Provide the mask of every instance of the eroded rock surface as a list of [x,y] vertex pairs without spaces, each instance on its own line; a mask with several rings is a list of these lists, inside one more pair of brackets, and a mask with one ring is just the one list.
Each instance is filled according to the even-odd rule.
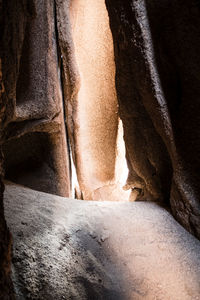
[[124,203],[82,201],[64,198],[32,190],[19,186],[10,184],[6,186],[5,201],[6,217],[11,231],[14,237],[13,260],[13,279],[18,299],[102,299],[106,300],[145,299],[181,300],[200,299],[200,242],[178,224],[167,211],[153,203],[144,202]]
[[199,199],[200,155],[200,138],[199,134],[200,124],[199,112],[200,108],[199,96],[200,90],[200,81],[199,77],[200,63],[199,49],[200,41],[200,7],[197,0],[187,1],[176,0],[172,3],[168,1],[131,0],[127,1],[119,0],[115,1],[106,0],[114,42],[116,69],[116,80],[120,114],[124,125],[126,149],[130,173],[127,183],[127,187],[137,188],[138,199],[156,200],[171,204],[172,211],[177,220],[196,236],[200,238],[200,203]]
[[6,178],[9,178],[18,183],[24,184],[38,190],[49,192],[64,196],[69,196],[71,191],[70,184],[70,173],[68,148],[66,137],[62,99],[62,92],[60,80],[57,50],[55,15],[54,1],[43,1],[35,0],[18,2],[18,1],[3,1],[3,32],[1,38],[1,45],[2,67],[5,90],[5,96],[2,100],[6,103],[5,124],[3,138],[4,143],[3,148],[5,159],[4,165]]
[[3,187],[2,178],[5,172],[6,177],[25,184],[39,190],[47,191],[64,196],[70,195],[70,180],[68,158],[68,149],[66,145],[62,106],[62,102],[57,56],[57,47],[55,35],[54,8],[54,1],[49,1],[26,0],[18,1],[14,0],[8,1],[1,0],[0,5],[0,26],[1,30],[0,39],[0,150],[0,264],[0,299],[6,300],[14,298],[11,282],[9,278],[10,274],[11,238],[4,219],[3,198]]
[[[56,6],[57,10],[58,38],[62,56],[63,68],[63,83],[67,116],[67,124],[69,129],[74,161],[76,167],[78,180],[84,200],[96,200],[101,199],[97,190],[106,198],[115,199],[112,196],[113,184],[118,191],[119,197],[129,199],[129,193],[123,190],[120,184],[123,180],[120,176],[126,168],[126,162],[124,152],[123,132],[118,129],[119,120],[118,111],[118,105],[115,84],[115,67],[112,35],[110,30],[108,14],[104,0],[78,0],[70,1],[56,0]],[[107,195],[104,190],[109,190]]]
[[[12,284],[10,276],[11,267],[10,262],[11,264],[11,237],[5,220],[4,211],[3,198],[4,186],[2,181],[3,177],[3,163],[2,148],[0,144],[0,299],[14,299],[14,293]],[[1,103],[0,116],[0,125],[2,129],[4,125],[5,111],[5,104],[2,100],[3,94],[5,92],[3,80],[2,81],[1,57],[0,60],[0,99]],[[2,138],[0,134],[0,139]]]

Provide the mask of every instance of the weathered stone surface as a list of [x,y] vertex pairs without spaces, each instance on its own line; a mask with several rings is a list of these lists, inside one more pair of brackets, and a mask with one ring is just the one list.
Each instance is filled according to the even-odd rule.
[[[3,151],[5,155],[5,171],[6,177],[41,191],[46,191],[63,196],[67,196],[71,195],[69,156],[65,129],[61,87],[59,75],[59,68],[58,64],[54,2],[34,0],[21,3],[13,1],[4,4],[7,9],[7,13],[10,19],[10,23],[5,20],[4,40],[3,41],[2,51],[4,59],[3,72],[5,79],[5,85],[7,100],[9,107],[6,112],[7,121],[7,125],[3,135],[5,143],[4,142]],[[18,18],[21,18],[19,25]]]
[[129,203],[89,201],[83,201],[64,198],[31,190],[25,187],[12,185],[6,185],[5,200],[5,211],[10,229],[14,237],[13,268],[13,278],[17,294],[17,299],[76,299],[129,300],[142,299],[151,300],[156,299],[171,300],[184,299],[182,300],[200,299],[200,242],[175,221],[173,217],[164,209],[154,203],[140,202]]
[[104,0],[98,0],[94,2],[91,0],[76,0],[71,2],[70,9],[70,20],[72,31],[72,35],[75,51],[75,55],[80,75],[80,88],[77,95],[77,120],[77,129],[75,133],[76,137],[76,142],[77,170],[80,187],[83,193],[84,199],[94,199],[93,191],[107,184],[114,182],[115,178],[116,145],[118,124],[117,103],[115,85],[115,71],[112,36],[109,26],[108,14],[105,5]]
[[[13,106],[9,99],[8,85],[11,85],[10,94],[11,96],[14,89],[12,85],[16,85],[16,78],[18,71],[18,66],[24,32],[24,27],[26,23],[26,19],[28,12],[25,5],[26,1],[4,1],[0,1],[0,26],[1,30],[0,39],[0,299],[5,300],[14,299],[14,292],[10,277],[11,265],[11,236],[5,221],[4,214],[3,194],[4,186],[2,182],[3,174],[3,160],[2,151],[3,133],[13,111]],[[16,20],[16,10],[18,13],[19,20]],[[21,9],[24,4],[24,10]],[[7,54],[5,53],[7,48]],[[10,60],[9,62],[8,56]]]
[[[29,0],[0,0],[0,148],[3,144],[4,162],[6,177],[35,189],[65,196],[71,194],[70,179],[69,151],[66,139],[62,98],[62,87],[64,92],[65,108],[74,161],[77,168],[81,190],[77,191],[83,199],[120,200],[119,191],[115,181],[115,166],[118,117],[114,114],[117,106],[114,82],[115,68],[113,58],[112,39],[108,24],[108,19],[103,0],[95,1],[96,9],[92,0],[56,0],[56,12],[53,1]],[[19,297],[53,299],[61,297],[68,297],[122,299],[154,299],[156,294],[160,299],[199,299],[199,243],[179,226],[168,213],[154,204],[145,203],[125,204],[84,203],[51,196],[12,186],[10,190],[7,209],[9,223],[16,238],[14,265],[14,277]],[[120,116],[123,122],[129,173],[126,188],[132,188],[132,199],[159,201],[170,206],[177,220],[200,239],[200,204],[199,200],[200,146],[200,101],[200,57],[199,53],[200,39],[200,7],[198,1],[175,0],[171,2],[154,0],[106,0],[114,43],[114,51],[116,66],[116,82]],[[10,260],[11,238],[5,222],[2,196],[3,158],[0,154],[0,299],[14,299],[10,276]],[[57,32],[60,49],[57,49]],[[88,100],[90,107],[85,108]]]
[[189,2],[176,0],[172,2],[166,1],[106,0],[114,42],[116,69],[116,79],[118,96],[120,108],[120,115],[124,125],[125,137],[130,173],[127,185],[138,190],[138,198],[143,198],[156,200],[163,199],[165,203],[170,202],[174,216],[191,232],[200,238],[200,207],[199,196],[200,144],[199,131],[200,127],[199,106],[200,81],[199,77],[200,61],[199,50],[200,40],[200,11],[198,2],[194,0]]
[[[0,145],[0,299],[14,299],[14,293],[12,284],[10,276],[11,266],[11,236],[9,231],[5,220],[4,213],[3,196],[4,186],[2,181],[3,175],[3,169],[2,165],[3,163],[2,150]],[[0,106],[1,104],[0,113],[0,126],[3,127],[3,123],[5,110],[5,104],[2,100],[4,91],[5,91],[3,82],[2,78],[1,65],[1,58],[0,60]]]
[[[54,11],[54,1],[49,1],[15,0],[7,1],[1,0],[0,5],[0,25],[1,31],[0,40],[0,146],[3,150],[6,160],[4,164],[6,176],[11,172],[11,177],[15,177],[16,181],[24,183],[32,187],[65,196],[70,195],[70,181],[68,157],[63,118],[61,89],[59,79],[57,56],[57,48],[55,36]],[[0,161],[0,281],[0,300],[13,299],[12,285],[9,278],[10,272],[11,237],[5,223],[2,198],[3,190],[2,178],[3,174],[3,159],[1,154]],[[44,158],[44,152],[49,154]],[[48,141],[45,146],[44,141]]]
[[102,195],[104,199],[109,197],[110,201],[114,199],[113,186],[118,190],[119,197],[128,199],[130,193],[124,191],[121,183],[123,180],[121,175],[126,167],[125,155],[123,153],[123,135],[122,131],[118,131],[118,126],[119,122],[115,83],[115,68],[112,36],[109,25],[108,15],[104,0],[98,0],[94,2],[91,0],[81,0],[67,1],[57,0],[57,7],[58,38],[62,56],[63,66],[63,79],[65,94],[65,102],[67,114],[67,120],[73,152],[73,156],[77,172],[80,189],[85,200],[100,200]]

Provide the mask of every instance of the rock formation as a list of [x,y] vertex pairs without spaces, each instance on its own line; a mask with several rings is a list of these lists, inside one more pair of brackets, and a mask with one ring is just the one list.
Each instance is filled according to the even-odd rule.
[[69,199],[32,190],[13,184],[7,184],[5,194],[5,215],[14,238],[13,253],[13,281],[16,289],[17,299],[38,299],[59,300],[63,299],[98,300],[151,300],[155,299],[172,300],[180,299],[184,300],[199,299],[200,291],[200,242],[176,222],[169,212],[154,203],[142,202],[120,202],[84,201]]
[[79,0],[69,1],[57,0],[57,9],[58,37],[63,64],[63,76],[64,98],[70,140],[72,147],[73,156],[77,171],[77,175],[80,188],[84,200],[100,200],[109,197],[110,200],[118,198],[128,199],[129,193],[125,192],[119,184],[124,167],[126,168],[125,156],[120,141],[123,140],[122,133],[119,126],[118,107],[115,85],[115,68],[112,36],[109,25],[109,19],[104,0]]
[[[17,1],[0,1],[0,22],[1,26],[0,45],[1,70],[0,74],[1,84],[1,121],[0,141],[4,156],[4,163],[1,155],[0,164],[1,179],[5,171],[5,177],[36,189],[66,196],[70,196],[70,170],[63,113],[61,86],[59,76],[59,69],[54,14],[55,10],[53,1],[35,1],[29,0]],[[3,191],[2,178],[0,184],[0,193],[1,197],[0,210],[0,299],[12,299],[12,286],[9,279],[10,267],[10,252],[11,246],[10,235],[7,229],[4,217],[2,197]]]
[[184,1],[176,0],[172,3],[168,1],[138,1],[106,0],[114,42],[116,69],[116,80],[120,115],[124,125],[125,139],[129,169],[130,170],[127,185],[138,189],[138,199],[144,198],[167,202],[169,201],[174,215],[178,221],[196,236],[200,237],[200,228],[199,173],[200,167],[199,112],[200,106],[199,102],[200,82],[199,78],[200,58],[199,53],[200,7],[198,1]]
[[71,170],[74,162],[79,183],[75,190],[78,198],[93,200],[127,200],[129,196],[119,183],[126,163],[119,139],[123,140],[122,133],[119,129],[119,116],[123,125],[126,156],[129,172],[125,188],[131,190],[131,200],[153,201],[165,206],[188,231],[200,239],[200,203],[199,199],[200,157],[200,100],[200,56],[199,52],[200,38],[200,5],[198,0],[176,0],[172,1],[144,0],[66,0],[45,1],[37,0],[0,0],[0,154],[0,299],[14,299],[10,277],[11,237],[4,218],[3,191],[3,177],[16,183],[27,186],[35,190],[66,197],[71,196],[73,192]]
[[[10,20],[7,27],[4,28],[3,53],[3,73],[5,84],[5,88],[10,108],[7,114],[7,125],[3,135],[4,141],[3,150],[5,158],[5,166],[6,178],[31,187],[35,189],[65,196],[70,196],[70,174],[69,157],[64,122],[64,115],[62,101],[62,91],[59,72],[60,74],[57,51],[56,26],[54,18],[55,10],[53,2],[29,1],[22,3],[12,2],[5,4]],[[9,48],[12,41],[13,49]],[[21,18],[19,14],[18,10],[21,14]]]
[[[12,283],[10,278],[11,264],[10,266],[11,258],[11,238],[10,233],[7,227],[4,215],[3,196],[4,186],[2,181],[3,177],[3,168],[2,164],[3,164],[2,150],[0,145],[0,299],[14,299],[14,295]],[[0,125],[2,129],[4,121],[5,113],[5,104],[1,103],[0,118]],[[4,91],[5,91],[3,81],[2,82],[1,60],[0,63],[0,95],[1,99],[2,99]]]

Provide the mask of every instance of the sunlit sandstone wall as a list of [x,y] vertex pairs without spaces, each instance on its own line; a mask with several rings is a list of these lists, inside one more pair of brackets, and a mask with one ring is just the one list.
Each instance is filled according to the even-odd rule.
[[80,88],[77,97],[77,113],[75,121],[77,122],[76,131],[76,142],[75,149],[77,161],[76,162],[79,182],[83,195],[84,199],[94,199],[99,200],[103,198],[111,200],[116,199],[120,194],[121,198],[126,197],[127,193],[117,186],[116,181],[120,181],[120,177],[126,165],[123,149],[123,144],[121,147],[122,135],[122,130],[118,138],[119,144],[117,148],[118,120],[118,108],[115,85],[115,68],[112,36],[109,25],[109,19],[104,0],[73,0],[70,4],[70,17],[75,53],[75,58],[80,77]]

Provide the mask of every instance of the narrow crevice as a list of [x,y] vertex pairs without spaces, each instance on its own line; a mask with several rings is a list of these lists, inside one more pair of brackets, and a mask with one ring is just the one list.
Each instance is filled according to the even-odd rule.
[[57,49],[58,67],[59,80],[61,89],[62,103],[63,113],[64,123],[64,127],[66,138],[69,165],[70,183],[70,188],[72,192],[72,161],[71,148],[69,139],[69,135],[66,121],[67,119],[67,114],[65,108],[64,90],[63,75],[63,65],[61,52],[59,44],[59,37],[57,25],[57,18],[56,5],[56,1],[54,1],[54,14],[55,32],[55,36]]

